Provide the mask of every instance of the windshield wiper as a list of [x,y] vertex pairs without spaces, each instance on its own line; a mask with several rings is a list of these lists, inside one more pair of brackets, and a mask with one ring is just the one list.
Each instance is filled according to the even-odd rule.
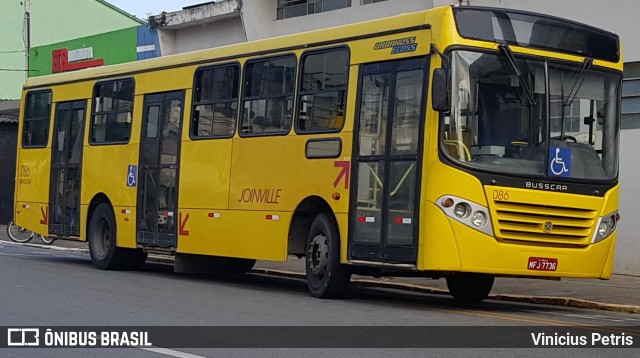
[[537,105],[535,101],[531,87],[527,80],[523,76],[516,62],[512,52],[508,44],[500,44],[499,48],[503,53],[513,71],[517,77],[521,87],[526,96],[525,99],[529,107]]
[[566,99],[566,101],[563,97],[563,106],[570,106],[575,99],[593,63],[593,58],[585,58],[580,71],[577,76],[573,86]]
[[[565,99],[564,93],[564,89],[562,73],[561,74],[561,93],[562,101],[561,114],[560,135],[559,139],[563,141],[567,138],[573,138],[565,136],[565,131],[564,127],[565,119],[565,108],[571,106],[575,100],[577,96],[578,92],[587,76],[590,69],[593,63],[593,58],[585,58],[580,70],[567,97]],[[572,139],[575,141],[575,138]]]

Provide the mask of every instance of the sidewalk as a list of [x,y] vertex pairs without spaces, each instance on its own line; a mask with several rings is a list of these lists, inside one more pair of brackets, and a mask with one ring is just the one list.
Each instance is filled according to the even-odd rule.
[[[564,279],[560,281],[497,277],[489,298],[503,301],[537,303],[625,312],[640,314],[640,277],[614,274],[611,280],[583,279]],[[386,277],[378,278],[354,276],[352,280],[354,285],[392,288],[434,294],[448,294],[445,279],[436,280],[425,278],[396,278]],[[259,273],[304,279],[304,259],[297,259],[292,257],[286,262],[278,262],[258,261],[253,271]],[[25,245],[36,245],[40,247],[61,250],[72,250],[82,252],[88,252],[87,243],[62,240],[55,241],[50,247],[35,240]],[[154,261],[171,262],[173,258],[165,256],[151,255],[150,260]],[[0,229],[0,240],[8,241],[4,225]]]

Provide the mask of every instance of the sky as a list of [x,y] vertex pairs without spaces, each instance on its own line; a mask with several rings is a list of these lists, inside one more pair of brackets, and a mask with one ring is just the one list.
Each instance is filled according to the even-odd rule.
[[106,1],[119,8],[141,19],[146,19],[151,15],[155,15],[159,14],[163,11],[169,12],[181,10],[185,6],[195,5],[211,1],[209,0],[106,0]]

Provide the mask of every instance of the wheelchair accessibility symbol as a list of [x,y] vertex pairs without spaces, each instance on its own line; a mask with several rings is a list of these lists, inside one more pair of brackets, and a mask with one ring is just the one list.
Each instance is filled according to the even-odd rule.
[[130,165],[128,166],[127,175],[127,186],[130,187],[136,187],[137,183],[137,166],[135,165]]
[[571,150],[568,148],[563,148],[552,146],[550,152],[549,163],[549,173],[551,176],[566,177],[570,177],[571,157]]

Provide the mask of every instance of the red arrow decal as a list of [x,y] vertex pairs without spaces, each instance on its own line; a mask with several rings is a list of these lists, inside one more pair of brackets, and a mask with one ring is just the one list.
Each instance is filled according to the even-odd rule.
[[349,189],[350,167],[350,162],[348,161],[335,161],[334,163],[334,167],[339,168],[341,168],[341,170],[334,182],[333,185],[336,189],[344,177],[344,187],[345,189]]
[[186,230],[186,225],[189,219],[189,215],[188,212],[184,218],[184,222],[183,219],[182,212],[180,212],[179,215],[179,235],[182,236],[189,236],[189,230]]
[[[44,219],[40,220],[40,223],[44,225],[48,225],[48,205],[47,207],[43,208],[44,207],[40,207],[41,211],[41,214],[43,218]],[[46,208],[46,210],[44,209]]]

